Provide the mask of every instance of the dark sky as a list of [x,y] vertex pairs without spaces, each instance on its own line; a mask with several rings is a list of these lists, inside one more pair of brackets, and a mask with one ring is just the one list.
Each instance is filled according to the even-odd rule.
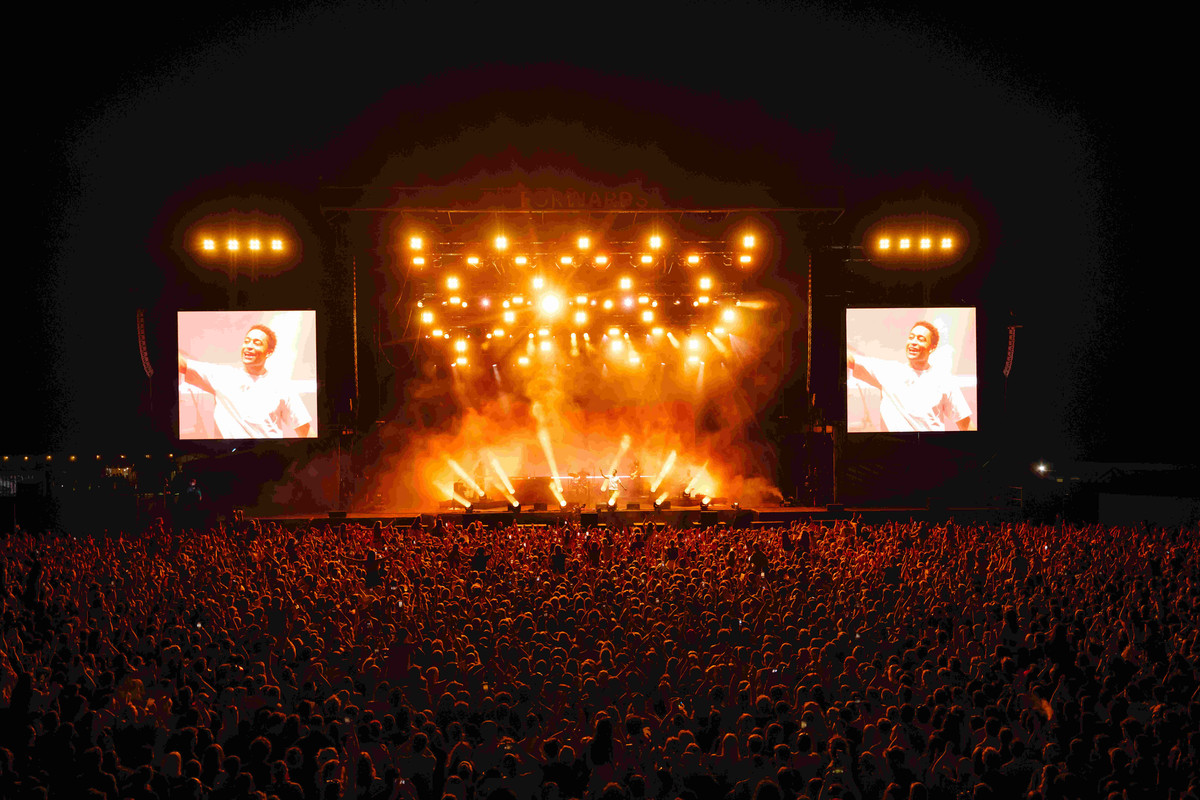
[[13,372],[3,391],[8,426],[0,450],[19,453],[110,446],[140,434],[144,380],[136,348],[135,309],[168,303],[175,280],[166,270],[157,231],[167,210],[223,186],[264,185],[310,195],[326,183],[436,181],[471,164],[532,166],[550,149],[580,172],[663,185],[682,203],[718,195],[724,185],[759,203],[790,203],[811,183],[840,185],[851,206],[908,186],[971,196],[987,211],[991,247],[978,295],[994,337],[1011,320],[1020,324],[1005,430],[1023,433],[1005,446],[1060,459],[1191,461],[1192,416],[1167,399],[1181,393],[1169,361],[1182,334],[1184,295],[1153,279],[1140,218],[1145,212],[1142,164],[1159,161],[1136,118],[1152,105],[1123,42],[1139,35],[1133,23],[1095,23],[1038,7],[1002,9],[1006,18],[987,21],[957,5],[906,10],[777,3],[451,5],[327,3],[256,12],[212,6],[142,25],[91,10],[38,23],[54,32],[54,50],[17,91],[13,195],[29,194],[29,223],[9,235],[38,234],[14,246],[7,303]]

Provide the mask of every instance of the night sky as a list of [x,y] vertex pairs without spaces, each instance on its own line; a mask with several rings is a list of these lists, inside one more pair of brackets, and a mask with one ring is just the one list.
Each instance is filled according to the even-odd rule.
[[663,187],[673,205],[716,202],[791,205],[813,184],[841,186],[851,209],[906,188],[973,198],[989,226],[987,262],[975,282],[992,341],[1010,324],[1021,324],[1006,408],[992,410],[993,443],[1013,457],[1193,463],[1194,421],[1174,358],[1183,340],[1185,292],[1171,288],[1156,245],[1147,245],[1145,163],[1161,161],[1138,118],[1154,103],[1122,43],[1138,35],[1134,23],[1101,23],[1004,7],[1005,20],[958,19],[946,8],[911,11],[749,3],[593,4],[454,4],[452,14],[421,5],[315,4],[255,13],[211,6],[143,25],[87,9],[67,19],[41,19],[35,29],[51,31],[52,49],[17,82],[9,125],[18,135],[9,194],[19,205],[6,294],[11,372],[4,386],[4,453],[85,450],[158,440],[144,429],[145,378],[137,352],[135,310],[173,304],[176,281],[161,252],[163,216],[224,186],[264,186],[309,197],[328,184],[434,184],[478,167],[535,170],[542,160],[601,182],[636,180]]

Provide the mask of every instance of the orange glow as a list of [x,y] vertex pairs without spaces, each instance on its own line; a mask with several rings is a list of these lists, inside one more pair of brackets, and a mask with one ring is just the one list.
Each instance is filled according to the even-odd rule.
[[606,310],[611,310],[613,307],[613,301],[610,299],[606,299],[603,303],[603,308]]
[[441,338],[443,335],[443,331],[440,329],[433,329],[430,335],[436,338]]
[[586,236],[580,236],[577,241],[577,245],[579,250],[585,250],[589,249],[591,245],[590,238]]
[[412,259],[412,263],[416,266],[422,266],[426,264],[426,259],[422,256],[416,256]]
[[744,248],[754,248],[756,241],[754,236],[749,234],[744,236],[743,235],[742,244]]
[[554,315],[558,314],[562,306],[562,301],[558,296],[551,294],[547,294],[541,298],[541,308],[543,312],[548,315]]
[[727,309],[722,312],[722,319],[726,322],[733,322],[736,316],[735,312],[731,309]]
[[527,256],[517,256],[515,259],[515,263],[520,266],[525,266],[528,262]]
[[575,303],[578,305],[587,305],[587,295],[577,295],[575,298]]
[[649,310],[643,310],[641,317],[642,321],[648,323],[653,321],[654,317],[653,312]]
[[503,319],[505,323],[512,324],[515,320],[515,312],[511,311],[506,311],[503,315]]
[[750,264],[752,260],[751,256],[747,254],[744,254],[739,257],[739,262],[744,265],[746,264]]
[[454,347],[456,351],[460,352],[465,352],[467,348],[467,341],[463,339],[456,340]]
[[901,238],[899,242],[899,248],[903,250],[909,249],[911,245],[911,240],[908,238]]
[[607,265],[608,261],[608,257],[604,255],[597,255],[594,260],[596,264],[602,266]]
[[619,281],[619,288],[623,290],[629,290],[632,286],[632,282],[631,278],[627,277],[622,277]]
[[706,291],[712,289],[712,279],[709,277],[702,277],[699,281],[699,288]]
[[544,285],[544,280],[541,276],[533,277],[532,284],[533,288],[536,290],[542,289]]
[[456,290],[460,288],[460,282],[458,278],[453,276],[447,277],[446,283],[447,289]]
[[952,239],[948,237],[941,239],[941,245],[942,249],[950,249],[952,246]]
[[662,248],[662,240],[661,236],[654,235],[649,238],[649,245],[651,248],[656,250]]
[[272,239],[270,244],[272,251],[283,251],[283,241],[280,239]]
[[421,237],[417,236],[414,236],[409,238],[409,245],[410,249],[415,250],[422,250],[423,246],[423,241]]
[[891,245],[890,238],[884,237],[879,239],[879,249],[884,250],[889,249]]
[[920,238],[920,249],[924,250],[928,250],[932,247],[932,243],[931,239],[927,237]]
[[254,238],[249,240],[248,245],[250,250],[255,251],[261,251],[261,240]]
[[508,240],[506,236],[500,235],[495,238],[494,243],[495,248],[502,251],[507,249],[508,245]]
[[640,258],[640,262],[644,265],[650,265],[653,261],[653,257],[650,255],[642,255]]
[[214,240],[209,238],[207,238],[202,241],[202,248],[206,251],[214,251],[216,248],[216,244]]
[[692,254],[687,257],[687,263],[690,265],[695,265],[699,264],[700,260],[700,255]]
[[561,265],[568,266],[573,263],[573,257],[569,255],[561,256],[559,260]]
[[574,318],[575,323],[581,325],[587,323],[588,316],[585,311],[576,311]]
[[239,242],[235,239],[227,239],[227,250],[232,251],[237,251],[239,248]]
[[421,314],[421,319],[422,323],[427,324],[432,323],[434,317],[433,313],[429,311],[426,311]]
[[477,266],[479,263],[479,258],[475,256],[470,256],[466,258],[466,263],[471,266]]

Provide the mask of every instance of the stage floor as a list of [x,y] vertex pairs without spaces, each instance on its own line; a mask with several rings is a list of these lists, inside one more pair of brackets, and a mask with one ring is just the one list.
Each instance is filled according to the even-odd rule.
[[996,508],[955,508],[804,506],[761,506],[750,508],[715,505],[704,511],[700,506],[664,509],[644,508],[622,508],[600,511],[575,509],[553,510],[524,506],[517,512],[504,508],[465,511],[461,509],[396,509],[361,511],[329,511],[323,514],[256,514],[246,511],[244,517],[278,521],[291,525],[345,521],[367,526],[379,521],[385,524],[410,525],[419,517],[426,525],[438,517],[461,525],[478,521],[489,527],[504,527],[511,524],[528,525],[552,525],[567,521],[577,521],[584,525],[629,527],[634,525],[661,524],[676,528],[707,527],[722,524],[732,527],[776,526],[808,521],[826,522],[857,518],[868,524],[879,524],[891,520],[923,520],[934,522],[952,518],[959,521],[1010,521],[1019,517],[1020,509]]

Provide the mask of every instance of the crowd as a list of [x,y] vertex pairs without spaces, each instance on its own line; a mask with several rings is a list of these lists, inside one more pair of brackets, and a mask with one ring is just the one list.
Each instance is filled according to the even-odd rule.
[[943,800],[1199,798],[1200,543],[1196,528],[898,522],[870,525],[852,519],[772,528],[581,528],[576,524],[492,528],[442,521],[410,527],[240,522],[175,531],[160,522],[130,537],[12,536],[0,541],[0,798],[213,798],[479,800],[720,800]]

